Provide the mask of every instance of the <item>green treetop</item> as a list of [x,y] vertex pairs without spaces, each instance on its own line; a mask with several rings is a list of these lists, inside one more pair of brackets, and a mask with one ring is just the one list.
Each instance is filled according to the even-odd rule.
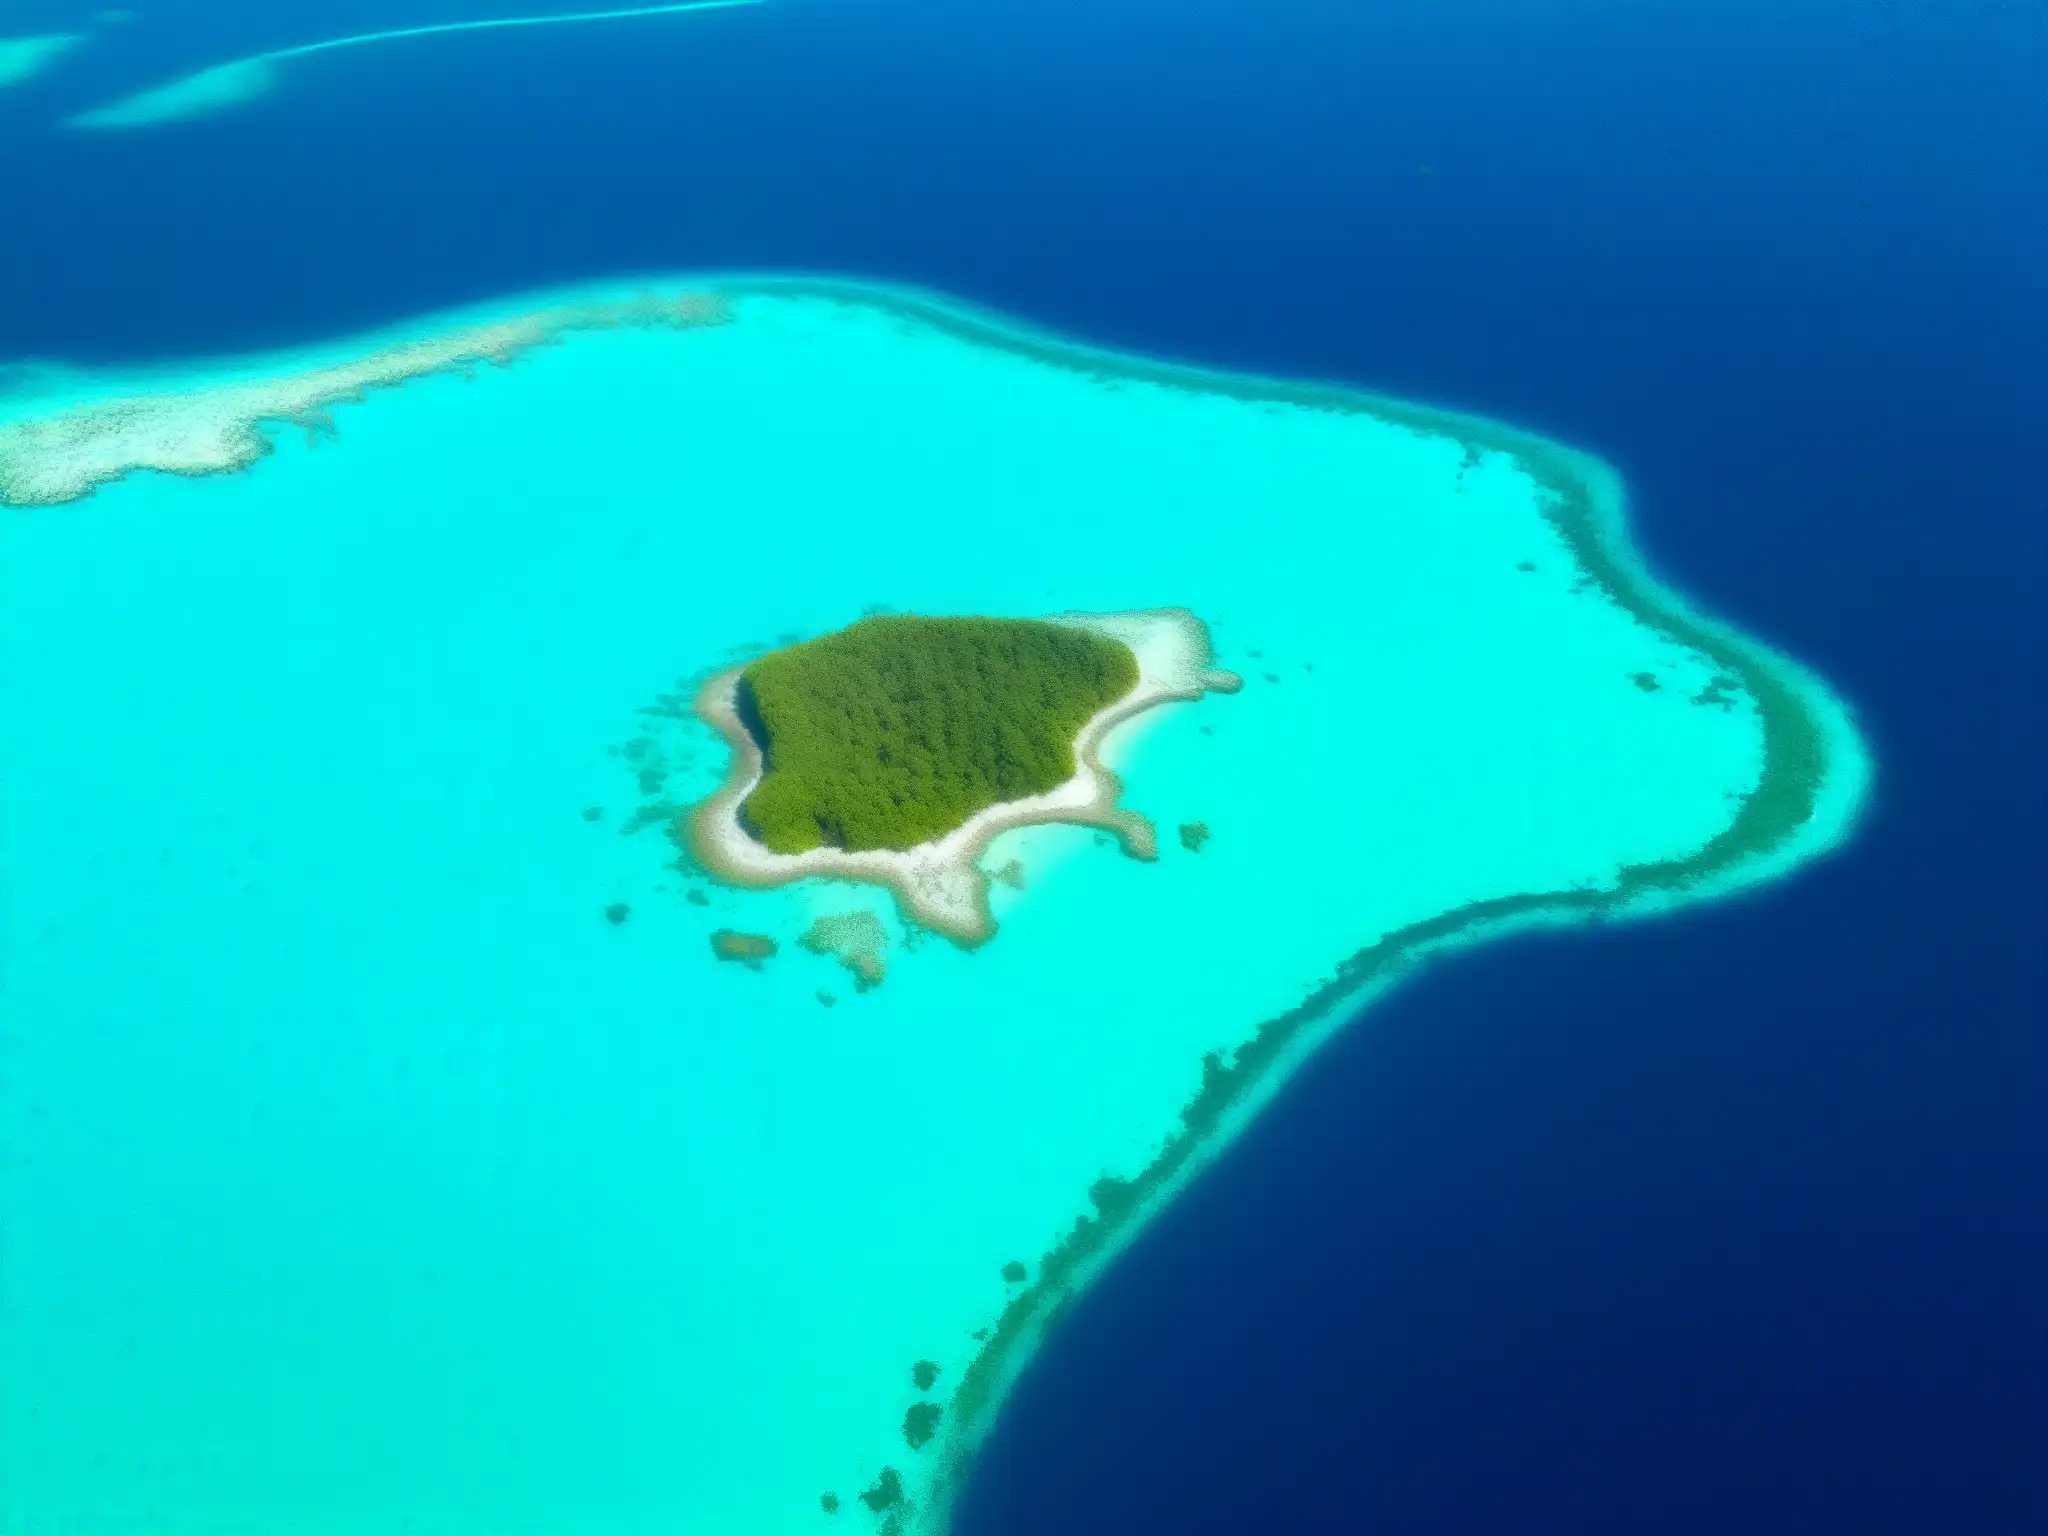
[[1074,742],[1085,721],[1137,684],[1138,664],[1128,646],[1090,631],[1038,620],[875,616],[834,633],[770,653],[745,667],[739,689],[740,712],[765,754],[764,776],[740,808],[744,826],[771,851],[789,855],[820,846],[856,850],[908,848],[944,835],[987,806],[1043,793],[1074,775]]

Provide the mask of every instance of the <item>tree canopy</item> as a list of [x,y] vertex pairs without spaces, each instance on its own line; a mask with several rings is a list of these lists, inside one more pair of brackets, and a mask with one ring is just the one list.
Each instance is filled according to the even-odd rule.
[[741,807],[742,824],[772,852],[791,854],[825,845],[853,851],[908,848],[948,833],[987,806],[1048,791],[1075,773],[1074,742],[1085,721],[1138,683],[1138,664],[1128,646],[1090,631],[1038,620],[892,615],[864,618],[848,628],[770,653],[745,667],[739,687],[740,713],[764,751],[764,775]]

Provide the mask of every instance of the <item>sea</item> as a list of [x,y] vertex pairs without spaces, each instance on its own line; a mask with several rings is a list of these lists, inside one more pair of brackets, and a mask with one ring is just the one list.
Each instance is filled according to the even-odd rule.
[[360,49],[235,112],[120,134],[63,130],[63,116],[214,61],[351,33],[518,13],[480,0],[145,4],[119,19],[19,0],[0,10],[0,33],[89,32],[89,41],[0,95],[0,360],[122,369],[306,345],[528,290],[677,270],[818,273],[921,286],[1107,346],[1215,367],[1336,381],[1507,421],[1601,455],[1627,479],[1634,543],[1662,581],[1821,673],[1854,709],[1876,765],[1872,803],[1848,846],[1766,888],[1643,924],[1517,936],[1447,957],[1369,1006],[1070,1308],[1017,1384],[953,1514],[958,1532],[1929,1532],[2021,1536],[2048,1530],[2048,674],[2048,11],[2035,0],[1386,0],[1097,0],[795,0],[670,22],[471,33],[457,46]]

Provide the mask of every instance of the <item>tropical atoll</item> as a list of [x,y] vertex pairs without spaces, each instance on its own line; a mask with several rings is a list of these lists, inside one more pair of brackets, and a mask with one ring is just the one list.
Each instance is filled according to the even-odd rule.
[[844,630],[772,653],[746,666],[739,681],[740,710],[762,745],[764,774],[739,807],[744,826],[770,850],[787,856],[824,845],[849,851],[909,848],[948,833],[988,806],[1048,792],[1075,773],[1074,740],[1088,719],[1138,684],[1138,661],[1120,641],[1078,627],[1033,620],[870,616]]
[[[679,279],[663,301],[614,287],[536,295],[310,351],[114,376],[58,369],[0,397],[0,675],[10,1092],[65,1113],[18,1119],[0,1199],[13,1327],[0,1331],[0,1380],[39,1411],[0,1422],[9,1512],[23,1529],[192,1535],[316,1516],[342,1536],[439,1518],[466,1531],[557,1529],[936,1536],[1013,1379],[1080,1290],[1349,1021],[1419,965],[1502,932],[1637,918],[1771,880],[1839,844],[1864,804],[1870,764],[1847,706],[1799,663],[1702,613],[1636,559],[1620,479],[1595,457],[1507,425],[1346,388],[1198,369],[1080,345],[932,295],[820,278]],[[1126,647],[1139,681],[1074,733],[1072,777],[909,848],[770,850],[740,819],[767,766],[738,706],[746,670],[863,612],[1034,616]],[[77,1306],[77,1281],[117,1249],[164,1257]]]
[[993,836],[1017,827],[1063,821],[1113,831],[1133,858],[1156,858],[1156,836],[1149,820],[1116,804],[1120,783],[1100,762],[1096,749],[1112,726],[1160,703],[1238,690],[1237,675],[1211,667],[1207,626],[1183,609],[1132,614],[1062,615],[1046,620],[880,616],[714,675],[698,695],[697,712],[726,738],[734,754],[728,781],[676,824],[687,850],[707,869],[739,885],[773,885],[820,875],[886,885],[906,917],[971,946],[994,933],[986,875],[976,861]]

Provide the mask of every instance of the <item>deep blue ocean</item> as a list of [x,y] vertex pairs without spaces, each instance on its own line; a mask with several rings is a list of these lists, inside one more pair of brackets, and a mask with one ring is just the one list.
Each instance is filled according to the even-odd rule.
[[344,32],[520,9],[472,0],[190,0],[142,12],[0,103],[0,359],[138,360],[311,341],[518,289],[643,270],[799,268],[914,281],[1118,346],[1283,374],[1334,377],[1527,425],[1609,458],[1630,478],[1639,544],[1671,585],[1817,669],[1856,706],[1878,762],[1875,808],[1848,850],[1760,894],[1655,924],[1485,947],[1434,967],[1338,1040],[1074,1311],[1020,1386],[959,1516],[962,1536],[1048,1532],[2048,1532],[2048,299],[2048,9],[2040,1],[1208,0],[796,0],[684,22],[658,47],[640,23],[351,52],[242,113],[126,136],[59,133],[56,116],[211,60]]

